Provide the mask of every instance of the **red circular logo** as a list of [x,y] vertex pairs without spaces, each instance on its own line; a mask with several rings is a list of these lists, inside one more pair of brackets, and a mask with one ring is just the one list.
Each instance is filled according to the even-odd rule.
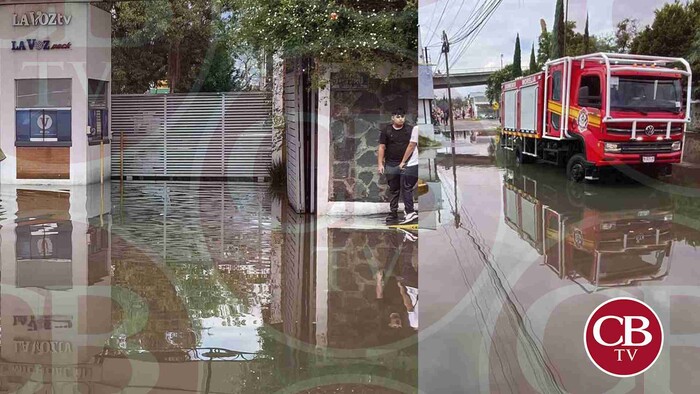
[[653,310],[643,302],[632,298],[621,297],[609,300],[597,307],[589,317],[584,330],[584,344],[588,355],[592,362],[601,370],[610,375],[618,377],[630,377],[643,373],[652,366],[660,354],[663,346],[663,330],[659,318]]

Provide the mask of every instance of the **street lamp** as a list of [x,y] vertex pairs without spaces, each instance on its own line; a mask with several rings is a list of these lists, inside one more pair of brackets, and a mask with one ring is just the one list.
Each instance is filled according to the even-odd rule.
[[503,69],[503,56],[505,55],[501,54],[500,53],[500,57],[501,69]]

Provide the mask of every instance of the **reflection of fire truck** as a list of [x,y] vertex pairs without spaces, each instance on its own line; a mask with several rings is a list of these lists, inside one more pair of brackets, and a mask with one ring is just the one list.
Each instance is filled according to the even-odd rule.
[[628,165],[659,174],[670,174],[671,164],[681,162],[685,128],[690,120],[691,70],[688,62],[683,59],[621,54],[596,53],[572,58],[568,57],[548,62],[543,72],[502,84],[501,111],[502,127],[501,146],[514,152],[518,161],[524,163],[536,160],[562,166],[566,165],[568,178],[578,182],[597,179],[600,168],[622,165]]
[[543,179],[541,171],[515,172],[510,170],[506,173],[503,192],[504,217],[506,224],[514,230],[542,256],[545,264],[562,279],[572,279],[589,292],[599,288],[629,285],[642,281],[659,279],[667,275],[672,242],[672,216],[671,203],[667,197],[653,191],[637,197],[624,199],[623,205],[613,196],[621,191],[607,190],[595,190],[601,194],[579,193],[566,193],[567,184],[552,184],[550,176],[546,182],[537,178]]

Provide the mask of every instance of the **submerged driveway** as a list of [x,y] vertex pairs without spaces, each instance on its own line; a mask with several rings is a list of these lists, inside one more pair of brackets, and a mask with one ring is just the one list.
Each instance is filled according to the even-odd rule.
[[[695,189],[668,189],[658,184],[645,185],[633,182],[584,185],[569,185],[561,169],[538,165],[516,167],[498,153],[490,158],[467,153],[453,157],[447,153],[437,164],[445,202],[438,229],[421,237],[420,259],[423,270],[431,274],[420,277],[424,307],[420,347],[421,389],[432,392],[446,392],[457,386],[468,392],[627,392],[631,390],[689,392],[700,383],[692,366],[700,363],[700,265],[700,252],[695,248],[700,240],[700,215],[695,198],[679,192]],[[583,329],[589,315],[602,301],[619,296],[639,298],[651,306],[660,317],[667,337],[660,358],[649,371],[634,378],[620,379],[603,374],[588,359],[583,343]]]

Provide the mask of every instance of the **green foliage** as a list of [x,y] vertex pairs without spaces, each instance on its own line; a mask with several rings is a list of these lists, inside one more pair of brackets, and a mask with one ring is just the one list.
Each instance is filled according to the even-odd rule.
[[224,40],[219,40],[213,44],[214,48],[214,52],[212,56],[205,59],[203,66],[203,70],[205,70],[205,78],[201,88],[202,92],[225,92],[242,89],[238,81],[239,71],[235,68],[234,55],[230,46]]
[[159,80],[169,79],[171,91],[181,91],[196,90],[196,82],[203,79],[199,72],[210,46],[213,36],[213,23],[216,13],[216,0],[204,0],[196,2],[185,0],[155,0],[143,2],[110,1],[113,18],[113,45],[114,91],[120,93],[142,93]]
[[542,70],[545,64],[549,59],[550,50],[551,44],[551,34],[547,30],[546,24],[544,20],[540,20],[541,26],[541,33],[539,37],[538,44],[538,49],[537,60],[538,70]]
[[698,9],[700,4],[697,0],[687,5],[678,2],[669,4],[655,11],[655,19],[651,26],[645,27],[632,42],[631,52],[641,54],[651,54],[665,56],[684,56],[689,52],[691,41],[688,37],[694,37],[698,29]]
[[268,168],[268,176],[270,179],[271,187],[275,189],[286,190],[286,184],[287,180],[286,178],[287,174],[286,163],[279,161],[274,161]]
[[443,145],[439,142],[431,139],[425,136],[421,135],[420,134],[418,145],[419,151],[421,151],[425,149],[436,148],[440,147]]
[[501,96],[501,84],[514,79],[513,72],[513,65],[507,65],[502,69],[493,73],[487,80],[486,96],[489,100],[489,102],[500,102]]
[[533,43],[531,52],[530,57],[529,67],[528,74],[531,74],[539,71],[538,65],[536,60],[534,47],[534,43]]
[[564,11],[563,0],[557,0],[555,14],[555,18],[552,33],[550,52],[550,59],[557,59],[563,57],[566,52],[565,43],[565,38],[566,30],[564,16]]
[[247,90],[250,86],[236,66],[236,62],[246,51],[237,46],[231,35],[237,22],[229,0],[165,0],[131,1],[109,0],[100,4],[112,13],[112,35],[113,93],[143,93],[160,81],[167,80],[172,92]]
[[619,48],[616,42],[616,37],[611,34],[606,34],[608,35],[594,36],[591,37],[596,52],[615,53],[624,53]]
[[576,23],[572,21],[566,22],[566,56],[578,56],[598,52],[617,52],[613,44],[611,47],[610,37],[597,37],[593,35],[586,36],[586,31],[582,34],[576,31]]
[[631,45],[638,33],[638,20],[635,19],[625,18],[617,24],[617,28],[615,33],[614,42],[618,51],[624,53],[628,53]]
[[[700,0],[693,0],[687,3],[678,2],[667,4],[655,11],[655,18],[651,26],[647,26],[635,36],[630,45],[630,52],[637,54],[677,57],[683,57],[690,61],[695,76],[700,70],[700,56],[697,51],[700,47]],[[700,98],[700,93],[696,82],[694,95]]]
[[514,77],[518,77],[522,76],[521,53],[519,34],[517,34],[516,38],[514,54],[513,61],[513,75]]
[[583,39],[584,41],[584,53],[586,54],[590,53],[591,47],[590,37],[589,32],[589,18],[587,14],[587,16],[585,26]]
[[[237,38],[257,49],[278,53],[285,58],[313,58],[321,65],[334,64],[347,72],[360,71],[385,80],[403,71],[405,65],[413,65],[417,58],[417,35],[418,13],[416,0],[365,1],[361,2],[348,0],[233,0],[240,12],[240,26],[237,30]],[[392,64],[392,69],[385,69],[386,64]],[[314,71],[319,75],[322,70],[318,68]]]

